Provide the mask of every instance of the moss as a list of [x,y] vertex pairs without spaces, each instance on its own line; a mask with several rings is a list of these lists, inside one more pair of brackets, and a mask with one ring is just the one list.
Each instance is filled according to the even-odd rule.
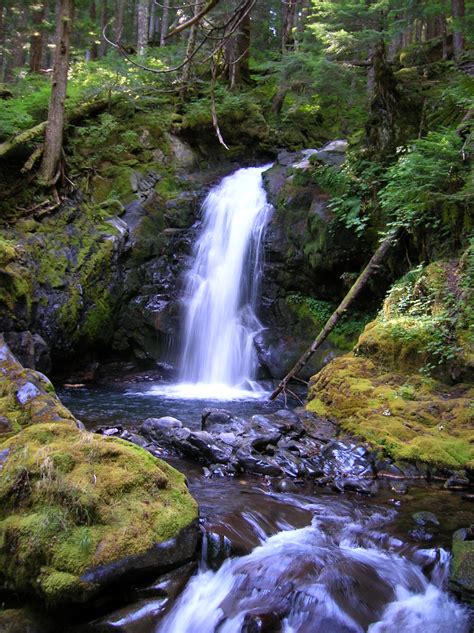
[[371,359],[349,354],[333,361],[312,379],[308,399],[308,409],[322,415],[327,415],[338,420],[342,429],[371,442],[375,446],[382,446],[392,458],[416,460],[450,468],[473,467],[474,454],[472,421],[474,388],[467,385],[447,386],[435,380],[416,375],[388,373]]
[[[0,432],[0,441],[9,437],[23,428],[32,424],[38,424],[44,422],[66,422],[75,426],[76,421],[73,415],[64,407],[55,394],[49,381],[36,371],[23,368],[10,352],[0,336],[0,372],[2,379],[0,386],[0,415],[4,416],[11,422],[11,429],[5,433]],[[21,401],[17,395],[28,386],[31,396]]]
[[65,424],[45,424],[29,427],[3,444],[9,451],[0,482],[0,565],[10,587],[23,591],[36,592],[49,604],[67,601],[82,601],[96,590],[80,577],[87,570],[135,554],[143,554],[155,544],[173,537],[197,517],[197,507],[187,491],[184,476],[142,449],[123,441],[107,438],[76,430]]

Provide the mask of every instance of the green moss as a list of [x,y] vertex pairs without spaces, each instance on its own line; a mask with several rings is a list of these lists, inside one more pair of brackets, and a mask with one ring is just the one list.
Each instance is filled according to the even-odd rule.
[[381,446],[393,459],[406,459],[425,462],[451,468],[472,468],[474,456],[473,435],[471,422],[474,411],[472,405],[474,389],[468,385],[447,386],[435,380],[416,375],[388,373],[371,359],[349,355],[334,360],[312,379],[308,399],[308,410],[335,418],[343,429],[370,442],[375,446]]
[[[145,553],[153,544],[171,538],[196,518],[198,508],[187,491],[184,476],[140,448],[123,441],[107,438],[76,430],[65,424],[31,426],[3,444],[10,452],[4,465],[0,485],[0,565],[10,585],[20,590],[38,592],[46,602],[82,601],[95,589],[80,579],[85,570],[131,555]],[[44,444],[44,435],[49,441]]]

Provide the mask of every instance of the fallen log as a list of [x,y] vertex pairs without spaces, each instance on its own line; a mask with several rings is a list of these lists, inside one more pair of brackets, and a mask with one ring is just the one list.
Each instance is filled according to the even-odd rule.
[[[39,138],[44,134],[47,124],[46,120],[29,129],[22,132],[11,139],[0,144],[0,158],[19,146]],[[67,124],[75,123],[88,116],[101,111],[108,107],[109,103],[109,98],[104,98],[84,103],[67,113]]]
[[367,265],[352,286],[339,305],[328,320],[316,338],[308,349],[304,353],[271,394],[269,399],[274,400],[281,392],[285,390],[289,381],[296,377],[300,370],[306,365],[308,361],[326,339],[344,314],[366,284],[381,263],[392,246],[397,241],[399,230],[393,232],[382,241]]

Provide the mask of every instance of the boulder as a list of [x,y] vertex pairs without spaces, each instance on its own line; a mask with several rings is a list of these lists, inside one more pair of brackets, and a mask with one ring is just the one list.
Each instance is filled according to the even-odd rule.
[[458,530],[453,534],[452,547],[452,554],[453,556],[449,583],[452,590],[460,595],[466,600],[474,603],[474,531],[472,527],[470,528],[462,528]]
[[50,606],[86,601],[110,584],[136,577],[146,572],[165,570],[189,560],[193,556],[197,541],[197,506],[187,490],[184,476],[143,449],[116,438],[93,435],[64,423],[32,425],[3,443],[1,448],[8,451],[0,481],[0,583],[3,588],[35,596]]

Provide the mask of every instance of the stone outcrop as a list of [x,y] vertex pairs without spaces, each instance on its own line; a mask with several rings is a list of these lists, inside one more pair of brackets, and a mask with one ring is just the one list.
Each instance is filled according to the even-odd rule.
[[35,596],[50,607],[87,601],[113,583],[123,582],[151,571],[159,573],[184,563],[193,557],[197,543],[197,506],[188,492],[184,476],[146,451],[123,440],[98,436],[82,430],[82,426],[58,399],[48,379],[38,372],[21,367],[2,339],[0,346],[0,587],[3,591]]

